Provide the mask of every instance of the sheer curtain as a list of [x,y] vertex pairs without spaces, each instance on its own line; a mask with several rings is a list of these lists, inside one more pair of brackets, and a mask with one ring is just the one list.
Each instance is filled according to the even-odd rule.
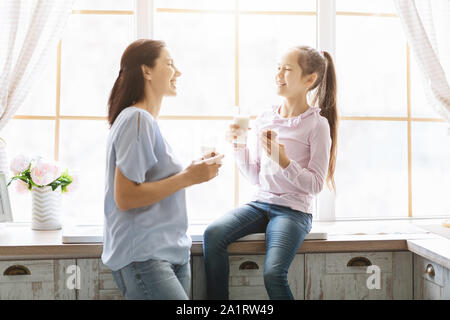
[[393,0],[398,13],[409,44],[414,55],[422,75],[426,96],[429,103],[443,118],[450,122],[450,41],[450,0]]
[[[0,5],[0,122],[0,136],[3,129],[23,103],[30,89],[38,85],[43,68],[48,64],[50,51],[54,49],[61,36],[65,25],[71,13],[73,0],[1,0]],[[0,138],[0,171],[8,172],[7,158],[4,150],[5,142]]]

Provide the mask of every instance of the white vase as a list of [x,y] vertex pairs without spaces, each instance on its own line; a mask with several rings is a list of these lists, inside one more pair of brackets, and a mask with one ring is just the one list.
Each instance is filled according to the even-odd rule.
[[49,187],[39,188],[33,187],[32,190],[32,226],[31,226],[33,230],[56,230],[61,229],[60,209],[61,207],[61,188],[59,187],[54,191]]

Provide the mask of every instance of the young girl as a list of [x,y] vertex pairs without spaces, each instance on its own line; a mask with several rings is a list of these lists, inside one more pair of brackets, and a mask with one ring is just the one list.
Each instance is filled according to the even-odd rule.
[[186,211],[185,188],[212,179],[218,175],[222,155],[215,156],[216,161],[195,161],[184,170],[159,129],[158,119],[163,97],[176,95],[176,80],[181,74],[174,64],[164,42],[145,39],[140,39],[130,44],[122,55],[120,72],[111,92],[109,100],[108,120],[111,127],[107,144],[106,180],[104,206],[104,234],[102,260],[104,264],[113,270],[113,276],[118,287],[126,299],[188,299],[190,290],[190,255],[191,239],[186,233],[188,224]]
[[[246,145],[233,144],[236,159],[241,173],[252,183],[257,185],[258,189],[251,202],[233,210],[210,224],[204,234],[203,248],[207,283],[207,294],[209,299],[228,299],[229,264],[227,246],[241,237],[253,233],[266,233],[266,257],[264,267],[264,283],[270,299],[294,299],[287,280],[287,273],[290,265],[305,237],[311,231],[312,219],[312,203],[314,196],[322,190],[324,180],[335,189],[333,176],[335,167],[337,130],[336,85],[335,69],[331,56],[326,52],[320,52],[311,47],[301,46],[292,49],[283,55],[278,67],[276,81],[278,94],[284,98],[282,105],[274,107],[257,118],[255,125],[258,136],[255,154],[251,154]],[[227,139],[230,143],[241,133],[236,125],[231,125],[227,133]],[[308,105],[307,94],[315,88],[312,106]]]

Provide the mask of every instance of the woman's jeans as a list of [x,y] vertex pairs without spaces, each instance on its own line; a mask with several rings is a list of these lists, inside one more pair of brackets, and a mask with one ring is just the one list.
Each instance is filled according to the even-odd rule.
[[119,270],[112,272],[115,281],[122,294],[126,299],[137,300],[189,300],[190,290],[191,274],[189,262],[183,265],[174,265],[166,261],[150,259],[142,262],[133,262]]
[[287,280],[287,274],[289,267],[306,235],[310,232],[312,224],[312,215],[286,207],[257,201],[253,201],[227,213],[209,225],[204,234],[203,246],[205,267],[207,283],[207,293],[208,299],[219,299],[224,300],[229,298],[228,293],[229,269],[228,245],[242,237],[254,233],[266,233],[266,255],[264,267],[264,284],[270,299],[294,299]]

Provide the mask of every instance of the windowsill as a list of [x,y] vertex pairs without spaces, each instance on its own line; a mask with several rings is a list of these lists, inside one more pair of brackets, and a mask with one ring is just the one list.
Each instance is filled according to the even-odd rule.
[[[302,244],[298,253],[360,252],[383,251],[411,251],[418,254],[426,252],[428,258],[436,257],[437,262],[450,268],[450,253],[441,248],[450,247],[450,237],[446,238],[419,226],[439,225],[444,219],[434,220],[427,220],[421,219],[412,221],[396,220],[386,220],[369,223],[363,221],[313,222],[312,232],[325,231],[329,237],[325,240],[305,240]],[[90,243],[76,243],[66,244],[62,242],[63,230],[45,231],[33,231],[28,223],[0,223],[0,260],[66,259],[87,258],[100,258],[103,247],[102,242]],[[233,243],[228,248],[230,254],[265,254],[264,234],[256,234],[246,240]],[[191,255],[202,255],[202,241],[194,241],[191,250]],[[206,228],[206,225],[200,225],[199,228]]]

